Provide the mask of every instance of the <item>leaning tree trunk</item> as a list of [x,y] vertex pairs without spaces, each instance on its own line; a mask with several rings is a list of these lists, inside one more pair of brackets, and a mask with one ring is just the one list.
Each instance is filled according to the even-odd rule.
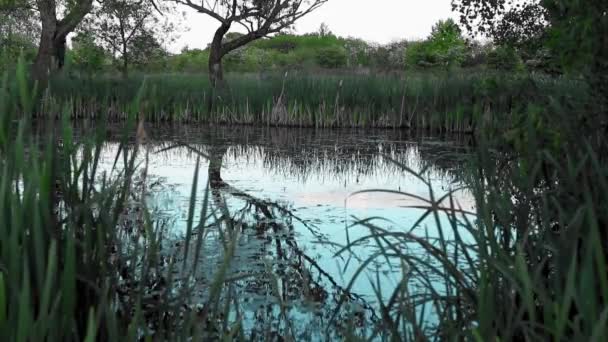
[[230,23],[226,24],[222,24],[215,33],[210,49],[209,62],[209,79],[213,88],[215,88],[223,83],[223,74],[222,59],[225,54],[222,44],[223,38],[230,28]]

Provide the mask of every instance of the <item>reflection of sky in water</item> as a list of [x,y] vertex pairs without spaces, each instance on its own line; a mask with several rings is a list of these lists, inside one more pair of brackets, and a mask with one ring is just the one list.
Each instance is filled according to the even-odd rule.
[[[380,151],[417,172],[429,164],[420,155],[425,146],[414,143],[384,144],[376,140],[371,141],[361,134],[350,141],[365,147],[360,154],[334,153],[338,148],[330,141],[315,145],[283,151],[284,145],[249,146],[245,145],[231,146],[230,136],[220,143],[229,147],[223,158],[222,179],[233,187],[257,198],[285,204],[296,216],[316,228],[312,232],[300,222],[294,221],[294,235],[300,249],[317,262],[319,266],[343,286],[351,279],[359,263],[356,259],[351,260],[348,268],[343,268],[348,256],[335,258],[339,246],[369,234],[368,228],[358,226],[349,228],[347,237],[346,227],[355,222],[354,218],[381,217],[388,221],[374,221],[380,226],[388,229],[413,232],[420,236],[438,237],[435,220],[431,216],[416,227],[411,227],[424,211],[405,207],[425,204],[421,201],[403,195],[367,192],[350,196],[355,192],[372,189],[382,189],[405,192],[424,198],[430,198],[427,186],[413,175],[402,170],[392,162],[381,156]],[[149,157],[149,172],[153,179],[160,177],[167,186],[153,196],[153,206],[160,210],[174,215],[177,221],[172,233],[184,235],[196,157],[183,146],[163,153],[151,153]],[[238,263],[250,263],[249,269],[262,267],[257,259],[270,257],[259,252],[264,245],[251,234],[239,240]],[[437,199],[456,186],[448,169],[435,166],[431,163],[425,176],[431,183]],[[399,267],[392,268],[384,262],[371,264],[380,271],[383,289],[392,292],[401,275]],[[206,190],[209,162],[201,158],[196,215],[200,212],[200,206]],[[353,291],[371,300],[374,296],[367,277],[362,277],[353,285]],[[468,192],[460,191],[454,194],[455,201],[465,210],[473,210],[473,200]],[[354,256],[363,259],[378,250],[371,242],[353,249]],[[106,167],[114,161],[117,145],[109,143],[103,155]],[[237,199],[231,199],[227,202],[231,208],[240,208],[242,203]],[[208,254],[220,248],[213,248],[208,241],[205,250]],[[444,232],[449,240],[453,232]],[[322,152],[314,154],[315,148]],[[207,147],[214,146],[212,141]]]

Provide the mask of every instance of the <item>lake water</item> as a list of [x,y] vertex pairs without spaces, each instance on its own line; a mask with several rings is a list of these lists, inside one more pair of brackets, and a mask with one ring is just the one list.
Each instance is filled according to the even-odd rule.
[[[398,261],[378,257],[350,284],[351,280],[365,260],[380,250],[374,240],[366,240],[337,255],[342,247],[371,233],[369,227],[356,224],[360,219],[375,218],[371,223],[385,230],[408,232],[431,239],[440,235],[436,222],[432,217],[416,224],[424,210],[411,206],[422,206],[429,195],[428,186],[404,167],[421,174],[430,183],[436,199],[463,184],[459,181],[467,149],[463,138],[412,136],[403,131],[383,130],[324,130],[277,128],[175,126],[177,127],[147,127],[148,187],[147,207],[166,221],[168,247],[166,251],[176,258],[177,264],[197,269],[190,279],[201,301],[205,301],[209,286],[224,264],[228,277],[236,277],[229,288],[239,308],[231,311],[234,320],[240,317],[246,330],[261,336],[262,332],[288,330],[304,339],[322,339],[327,330],[345,329],[348,322],[364,330],[369,319],[379,318],[377,290],[383,298],[389,296],[403,276],[403,269]],[[185,256],[188,215],[197,162],[198,169],[192,240],[188,246],[189,254]],[[102,165],[109,170],[120,145],[111,135],[102,153]],[[455,201],[464,210],[474,211],[474,202],[469,192],[461,190],[454,194]],[[225,265],[228,237],[236,243],[230,263]],[[203,237],[201,253],[193,253],[199,234]],[[202,212],[209,217],[206,225],[198,226]],[[421,252],[413,246],[401,246],[409,253]],[[375,189],[389,190],[393,192],[360,192]],[[211,221],[222,221],[222,225],[211,225]],[[452,233],[445,230],[448,240]]]

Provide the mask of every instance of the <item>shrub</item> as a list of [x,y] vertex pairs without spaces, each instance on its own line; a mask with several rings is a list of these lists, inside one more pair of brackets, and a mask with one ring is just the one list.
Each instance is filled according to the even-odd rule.
[[0,39],[0,70],[8,69],[9,66],[14,66],[15,62],[21,56],[25,62],[29,63],[33,61],[36,55],[36,46],[31,43],[27,38],[17,35],[13,35],[10,40],[8,39]]
[[381,69],[387,69],[391,70],[396,69],[403,69],[405,66],[405,51],[408,44],[406,41],[396,41],[383,46],[377,46],[370,49],[371,66]]
[[168,66],[170,70],[183,72],[184,71],[192,71],[207,72],[208,68],[209,53],[208,50],[192,49],[185,49],[179,54],[168,58]]
[[472,41],[467,44],[467,51],[464,59],[462,62],[462,67],[476,67],[488,64],[487,63],[487,60],[489,48],[487,44],[483,44],[476,41]]
[[84,33],[80,33],[72,40],[73,44],[72,49],[68,53],[68,63],[76,69],[85,73],[90,74],[101,71],[102,70],[106,60],[106,54],[103,48],[97,45],[92,35]]
[[461,66],[465,60],[467,55],[467,46],[460,29],[454,21],[450,19],[445,21],[440,21],[434,26],[430,36],[427,40],[411,43],[406,50],[405,65],[409,68],[417,66],[442,66],[446,67]]
[[523,63],[520,57],[515,49],[511,47],[503,46],[498,46],[489,52],[487,58],[487,63],[488,67],[494,69],[499,70],[510,71],[514,71],[523,67]]
[[413,68],[419,66],[429,66],[434,65],[435,62],[433,54],[431,52],[430,41],[418,41],[416,42],[411,42],[408,46],[405,51],[405,62],[406,68]]
[[338,68],[346,66],[347,60],[347,54],[345,49],[340,47],[329,47],[318,50],[315,57],[317,62],[319,66],[326,68]]
[[461,30],[458,26],[451,18],[445,21],[440,21],[434,26],[429,40],[431,53],[437,63],[446,66],[460,66],[465,59],[466,51],[466,43],[463,38]]

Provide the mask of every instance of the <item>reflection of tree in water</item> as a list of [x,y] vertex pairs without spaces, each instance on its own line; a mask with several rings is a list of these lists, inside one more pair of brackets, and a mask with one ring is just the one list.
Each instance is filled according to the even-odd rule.
[[[344,323],[348,319],[361,329],[377,318],[373,309],[364,299],[346,290],[310,256],[297,243],[294,228],[294,221],[298,221],[320,239],[323,239],[316,228],[299,219],[286,205],[257,198],[246,193],[225,182],[221,176],[222,161],[228,150],[228,146],[216,146],[208,151],[210,192],[214,203],[224,213],[219,221],[229,221],[231,227],[240,227],[247,236],[256,240],[262,246],[253,253],[246,256],[247,260],[236,265],[236,272],[252,272],[253,276],[241,281],[238,297],[243,306],[255,302],[256,297],[262,301],[253,305],[249,319],[251,337],[255,339],[266,340],[270,337],[279,338],[286,335],[297,336],[305,334],[323,337],[326,327],[322,326],[335,317],[332,333],[345,329]],[[360,309],[340,312],[334,317],[340,302],[349,302]],[[238,209],[233,205],[226,209],[227,203],[232,198],[245,204]],[[297,310],[310,308],[307,321],[306,315]],[[280,306],[287,306],[287,313],[281,311]]]
[[[387,157],[415,170],[427,169],[436,175],[447,176],[446,172],[452,171],[462,164],[458,156],[462,156],[467,136],[453,136],[448,140],[438,143],[398,130],[372,130],[364,132],[346,129],[324,130],[287,128],[221,127],[192,129],[180,127],[169,133],[153,132],[153,136],[158,136],[157,141],[162,141],[156,149],[160,150],[173,146],[178,142],[194,147],[199,151],[208,154],[210,149],[216,146],[230,146],[225,156],[233,160],[252,162],[261,161],[263,168],[284,176],[294,176],[303,182],[313,175],[343,179],[349,177],[355,178],[359,176],[379,174],[383,176],[395,175],[403,172],[402,168],[388,160]],[[190,149],[170,149],[166,157],[170,158],[196,156]]]
[[[173,160],[177,157],[197,157],[190,149],[167,149],[181,142],[196,148],[200,152],[208,153],[208,149],[214,146],[230,146],[226,155],[233,159],[256,161],[261,160],[265,168],[279,174],[297,177],[301,180],[305,180],[313,174],[335,177],[370,175],[376,172],[396,174],[403,172],[400,167],[387,160],[386,156],[415,170],[426,168],[437,175],[446,176],[463,164],[461,157],[466,154],[466,146],[471,144],[471,137],[467,135],[455,135],[445,136],[438,139],[426,139],[424,133],[411,132],[406,130],[352,129],[322,129],[238,126],[223,126],[162,125],[147,127],[148,136],[153,137],[154,150],[166,150],[165,158]],[[106,130],[108,143],[122,141],[124,129],[118,126],[109,126]],[[75,127],[75,135],[88,135],[94,127]],[[40,130],[49,130],[44,125]]]
[[[238,250],[232,263],[229,276],[247,273],[253,276],[230,282],[224,292],[234,292],[231,303],[232,310],[239,311],[247,331],[260,340],[268,339],[270,332],[274,337],[288,335],[297,336],[302,333],[323,335],[331,318],[345,329],[347,323],[360,324],[360,330],[375,317],[374,309],[360,297],[343,289],[335,278],[340,275],[327,273],[310,253],[298,245],[293,225],[304,226],[320,241],[324,238],[317,229],[300,220],[286,205],[257,198],[229,184],[222,179],[222,165],[227,159],[250,158],[256,161],[262,160],[264,166],[270,170],[304,179],[313,172],[338,176],[380,173],[386,176],[390,171],[403,172],[400,167],[384,159],[385,155],[416,170],[432,164],[431,170],[436,175],[444,175],[454,168],[453,159],[441,157],[439,151],[445,151],[445,145],[419,145],[414,139],[400,131],[371,131],[363,134],[346,130],[328,130],[318,131],[306,129],[201,128],[197,130],[180,127],[181,132],[171,131],[167,133],[151,131],[150,135],[160,142],[152,148],[172,161],[185,156],[204,156],[209,162],[209,180],[211,200],[221,214],[219,220],[225,228],[233,228],[239,236]],[[207,269],[207,276],[196,279],[203,292],[208,291],[215,267],[222,258],[222,241],[217,237],[208,240],[201,253],[205,260],[200,266]],[[356,310],[344,309],[343,301],[352,303]],[[202,292],[199,298],[205,303],[205,296]],[[301,313],[307,308],[313,308],[311,312]],[[334,333],[341,330],[332,325]]]

